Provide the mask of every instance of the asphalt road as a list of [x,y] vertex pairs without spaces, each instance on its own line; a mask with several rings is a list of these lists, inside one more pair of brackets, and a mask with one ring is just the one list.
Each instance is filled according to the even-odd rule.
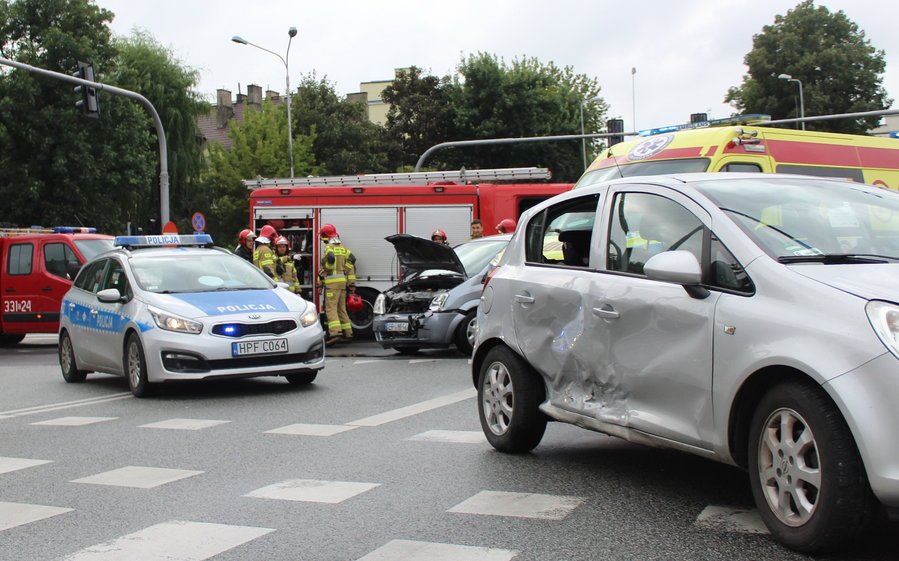
[[[64,384],[59,372],[52,338],[29,338],[15,349],[0,349],[0,561],[67,559],[71,561],[149,560],[288,561],[586,560],[810,560],[781,547],[759,529],[745,472],[680,453],[645,448],[566,425],[551,424],[541,445],[531,454],[512,456],[494,452],[481,435],[466,358],[452,351],[429,352],[407,358],[362,342],[333,350],[327,366],[312,386],[298,389],[277,378],[166,386],[156,398],[133,399],[123,379],[92,374],[84,384]],[[872,534],[829,560],[896,560],[898,524],[883,521]]]

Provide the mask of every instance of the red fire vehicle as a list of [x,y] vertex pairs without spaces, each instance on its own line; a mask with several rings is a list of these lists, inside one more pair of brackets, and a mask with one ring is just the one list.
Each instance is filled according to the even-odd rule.
[[61,302],[81,266],[96,255],[113,247],[113,236],[99,235],[94,228],[57,227],[52,229],[32,228],[0,229],[0,346],[14,345],[22,340],[28,333],[57,333]]
[[250,221],[257,232],[264,224],[270,224],[287,237],[299,266],[304,297],[322,305],[317,277],[321,246],[317,234],[321,225],[330,223],[336,227],[342,241],[357,257],[357,291],[365,302],[364,309],[350,314],[357,336],[364,337],[371,334],[372,305],[378,294],[396,284],[400,273],[393,246],[384,239],[388,236],[403,233],[430,239],[431,232],[438,228],[447,232],[449,245],[455,245],[469,239],[471,220],[481,219],[485,235],[497,234],[495,226],[503,219],[519,217],[521,213],[537,203],[571,188],[572,184],[536,183],[551,178],[549,170],[541,168],[511,168],[504,169],[378,174],[348,176],[245,180],[244,184],[250,189]]

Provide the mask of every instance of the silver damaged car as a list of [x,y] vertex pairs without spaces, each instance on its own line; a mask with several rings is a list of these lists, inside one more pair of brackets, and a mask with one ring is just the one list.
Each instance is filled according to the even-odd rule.
[[[747,469],[759,512],[774,538],[792,549],[809,553],[844,547],[871,525],[881,504],[892,518],[899,512],[899,445],[894,434],[899,424],[899,193],[843,180],[770,174],[692,174],[630,178],[578,188],[535,206],[525,214],[498,267],[488,279],[478,310],[478,329],[471,374],[478,392],[479,418],[486,437],[496,449],[514,454],[531,450],[540,443],[548,420],[570,423],[638,443],[673,448]],[[561,242],[561,251],[551,250],[548,241]]]

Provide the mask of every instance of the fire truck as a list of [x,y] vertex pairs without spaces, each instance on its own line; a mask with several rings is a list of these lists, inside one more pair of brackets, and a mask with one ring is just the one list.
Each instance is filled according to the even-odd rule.
[[357,257],[357,292],[365,302],[364,309],[350,314],[357,337],[371,336],[372,306],[379,293],[395,285],[399,279],[400,271],[393,246],[384,238],[396,234],[403,233],[430,239],[430,234],[438,228],[446,232],[451,246],[469,239],[471,221],[476,218],[482,221],[485,235],[496,234],[496,224],[506,218],[518,219],[521,213],[541,201],[570,189],[573,184],[537,183],[551,179],[551,172],[544,168],[507,168],[502,169],[468,170],[275,179],[251,179],[243,182],[249,190],[250,224],[257,232],[268,223],[288,239],[300,276],[303,296],[323,307],[318,272],[322,247],[317,234],[322,225],[330,223],[335,226],[344,245],[352,250]]
[[95,228],[67,227],[50,228],[0,228],[0,346],[17,345],[28,333],[56,333],[58,329],[61,302],[81,266],[96,255],[113,247],[113,237],[96,233]]

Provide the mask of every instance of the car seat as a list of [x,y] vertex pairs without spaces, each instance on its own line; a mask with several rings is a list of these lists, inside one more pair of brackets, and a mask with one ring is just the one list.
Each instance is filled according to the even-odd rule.
[[590,243],[592,235],[592,230],[568,230],[560,232],[558,240],[562,243],[563,262],[567,265],[581,267],[586,267],[589,263],[589,257]]

